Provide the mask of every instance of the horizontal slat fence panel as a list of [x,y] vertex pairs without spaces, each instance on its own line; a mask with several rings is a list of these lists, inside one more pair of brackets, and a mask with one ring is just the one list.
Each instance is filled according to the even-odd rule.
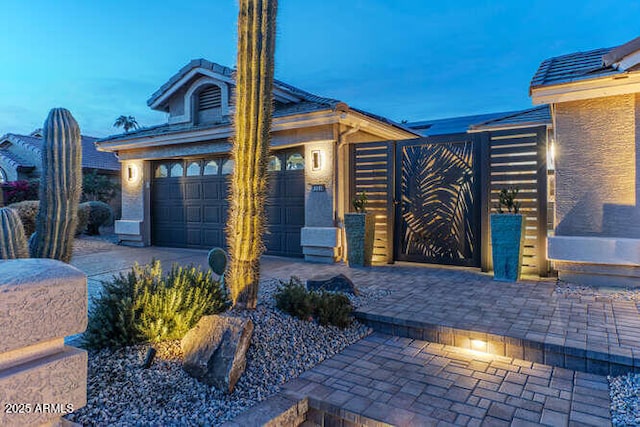
[[[521,203],[520,211],[525,217],[525,244],[523,256],[523,274],[547,275],[546,243],[546,132],[544,128],[518,130],[490,132],[487,142],[489,147],[488,159],[489,163],[488,185],[489,213],[497,213],[498,197],[500,190],[504,188],[515,187],[519,189],[518,199]],[[491,268],[491,244],[490,231],[483,235],[488,236],[488,254],[484,258]],[[490,227],[487,220],[484,227]]]
[[375,215],[375,231],[373,257],[373,263],[378,264],[393,262],[393,249],[391,241],[392,236],[393,216],[392,210],[393,204],[393,141],[383,141],[381,142],[351,144],[351,200],[358,194],[365,191],[368,199],[367,210]]

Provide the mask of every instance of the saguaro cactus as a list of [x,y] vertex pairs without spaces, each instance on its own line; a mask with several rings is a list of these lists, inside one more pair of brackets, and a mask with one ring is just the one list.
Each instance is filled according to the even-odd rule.
[[17,212],[10,208],[0,208],[0,259],[7,259],[28,258],[28,247],[23,225]]
[[36,230],[29,242],[31,256],[35,258],[52,258],[67,262],[71,260],[73,240],[75,234],[77,221],[77,210],[82,188],[81,151],[81,139],[79,126],[69,111],[61,108],[56,108],[51,110],[43,126],[42,170],[40,188],[40,202],[36,225]]
[[230,263],[227,281],[234,307],[251,309],[256,308],[259,279],[259,259],[264,250],[262,237],[265,227],[265,205],[267,186],[266,164],[272,115],[272,100],[277,0],[239,0],[238,47],[236,83],[235,136],[233,142],[232,154],[235,161],[235,168],[231,179],[230,206],[227,232],[230,255]]

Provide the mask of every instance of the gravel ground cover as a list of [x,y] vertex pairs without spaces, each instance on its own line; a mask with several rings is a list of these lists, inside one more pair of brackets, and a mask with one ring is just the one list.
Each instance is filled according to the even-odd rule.
[[95,236],[82,235],[77,237],[74,242],[74,255],[84,255],[112,250],[114,246],[118,243],[118,237],[114,234],[107,234],[103,235]]
[[[279,391],[281,385],[371,333],[370,329],[354,321],[349,328],[324,327],[312,322],[301,321],[275,309],[273,297],[278,285],[277,279],[261,282],[259,303],[256,311],[242,314],[251,317],[255,327],[251,345],[247,353],[247,367],[233,394],[229,395],[197,381],[184,372],[181,365],[180,341],[165,342],[154,346],[158,352],[154,364],[148,369],[140,368],[149,346],[141,345],[115,350],[105,350],[89,353],[88,398],[87,406],[67,416],[68,420],[87,425],[219,425]],[[360,296],[351,298],[354,305],[361,306],[390,294],[387,290],[363,290]]]
[[[611,401],[611,408],[612,424],[615,426],[627,426],[640,425],[640,374],[630,374],[614,377],[609,376],[609,390]],[[556,289],[556,293],[572,297],[579,297],[583,296],[594,297],[600,300],[629,301],[640,302],[640,289],[601,288],[597,288],[563,282],[558,282]]]

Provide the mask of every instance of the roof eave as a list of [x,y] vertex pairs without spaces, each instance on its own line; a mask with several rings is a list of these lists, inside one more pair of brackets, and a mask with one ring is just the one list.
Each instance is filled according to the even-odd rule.
[[632,72],[626,72],[588,79],[582,79],[556,84],[533,86],[530,87],[530,94],[533,104],[538,105],[572,101],[640,92],[640,71],[634,71]]
[[511,124],[506,124],[490,126],[471,126],[468,131],[468,133],[476,133],[488,131],[495,131],[510,130],[526,128],[545,126],[548,128],[552,128],[552,122],[530,121],[528,122],[522,122]]
[[349,110],[342,113],[340,117],[340,122],[352,126],[359,126],[361,130],[383,138],[387,138],[390,140],[396,139],[400,140],[418,138],[422,136],[422,134],[395,124],[388,123],[370,116],[365,113],[352,110]]
[[[223,126],[202,129],[182,130],[164,134],[146,135],[137,136],[133,135],[129,138],[111,140],[102,140],[96,143],[98,151],[114,152],[118,151],[157,146],[205,141],[215,139],[223,139],[232,136],[233,132],[233,127],[231,123]],[[333,109],[328,108],[308,113],[303,113],[273,118],[271,131],[275,132],[290,129],[294,129],[312,126],[337,123],[339,118]]]

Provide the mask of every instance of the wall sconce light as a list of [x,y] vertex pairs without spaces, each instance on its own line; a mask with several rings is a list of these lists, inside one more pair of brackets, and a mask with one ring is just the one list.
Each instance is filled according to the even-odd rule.
[[137,181],[139,176],[139,170],[137,165],[133,164],[129,164],[128,166],[127,164],[127,175],[126,175],[128,183],[132,183]]
[[323,165],[322,164],[322,156],[322,151],[320,150],[312,150],[311,154],[312,170],[313,171],[318,171],[322,170]]

